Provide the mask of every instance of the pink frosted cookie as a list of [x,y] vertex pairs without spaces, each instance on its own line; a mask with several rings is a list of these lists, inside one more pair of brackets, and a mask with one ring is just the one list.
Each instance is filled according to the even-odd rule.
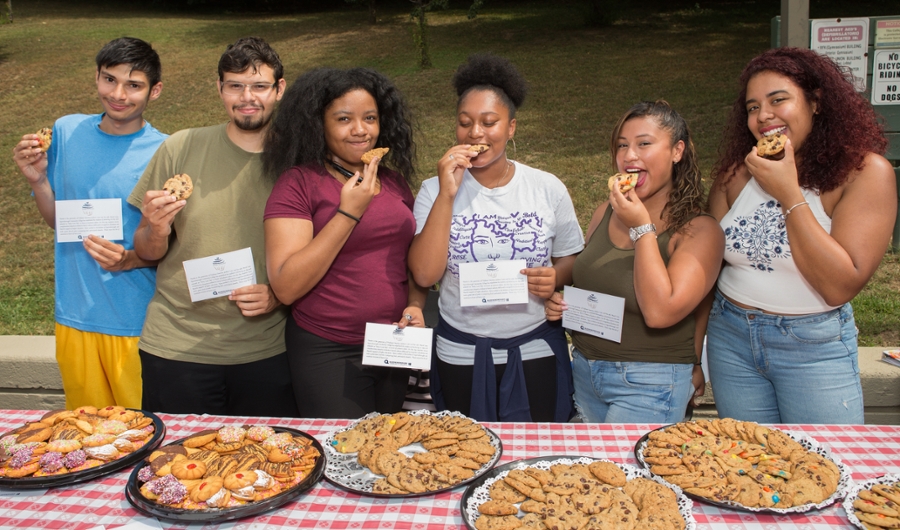
[[39,464],[43,472],[47,474],[52,474],[61,470],[65,471],[62,463],[63,455],[58,452],[48,452],[41,456],[39,460]]
[[63,465],[71,470],[84,465],[86,461],[86,453],[82,450],[76,450],[69,453],[63,458]]
[[235,443],[243,441],[246,434],[246,430],[240,427],[227,426],[219,429],[217,435],[217,439],[219,443]]
[[276,433],[275,432],[274,429],[268,426],[252,426],[247,431],[247,437],[257,442],[261,442]]
[[288,432],[283,432],[281,433],[277,433],[267,438],[262,442],[261,446],[268,451],[270,451],[275,448],[280,448],[293,442],[292,434]]
[[86,460],[83,464],[75,467],[70,467],[66,466],[70,472],[77,472],[86,470],[94,468],[104,464],[104,462],[96,459],[91,458]]

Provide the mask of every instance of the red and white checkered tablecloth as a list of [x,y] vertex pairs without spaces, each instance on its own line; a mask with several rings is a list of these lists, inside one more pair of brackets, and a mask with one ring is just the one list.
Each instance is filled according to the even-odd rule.
[[[296,500],[260,516],[205,528],[273,529],[286,528],[349,529],[465,529],[459,506],[465,487],[435,495],[403,499],[388,499],[362,496],[344,491],[324,480]],[[14,492],[0,489],[0,528],[92,529],[102,525],[111,530],[142,516],[125,500],[124,489],[131,472],[130,468],[88,483],[32,492]],[[636,465],[632,447],[640,437],[657,426],[649,424],[585,424],[487,423],[488,427],[498,434],[503,443],[502,463],[544,455],[585,455]],[[859,481],[889,473],[900,473],[900,426],[778,425],[784,429],[811,437],[830,449],[851,470],[853,479]],[[783,529],[819,530],[852,527],[839,503],[821,511],[779,517],[724,510],[695,501],[694,514],[700,530]],[[323,442],[328,433],[349,423],[345,420],[258,418],[159,414],[168,428],[166,442],[170,442],[201,430],[228,424],[262,424],[286,426],[305,431]],[[42,412],[0,410],[0,433],[39,418]],[[187,528],[163,520],[162,528]]]

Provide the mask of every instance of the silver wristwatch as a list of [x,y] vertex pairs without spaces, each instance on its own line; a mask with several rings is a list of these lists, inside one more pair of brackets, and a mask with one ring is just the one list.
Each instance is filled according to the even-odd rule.
[[632,242],[634,245],[638,239],[649,233],[653,233],[656,234],[656,229],[655,224],[650,223],[631,228],[629,228],[629,235]]

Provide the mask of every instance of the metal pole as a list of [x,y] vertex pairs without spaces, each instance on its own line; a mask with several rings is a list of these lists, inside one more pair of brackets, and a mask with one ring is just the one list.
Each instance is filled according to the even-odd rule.
[[792,47],[809,48],[810,39],[809,28],[809,0],[781,0],[781,24],[780,45]]

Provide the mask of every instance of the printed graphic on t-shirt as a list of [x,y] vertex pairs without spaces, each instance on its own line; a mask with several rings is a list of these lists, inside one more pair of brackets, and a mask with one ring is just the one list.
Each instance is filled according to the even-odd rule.
[[791,257],[784,216],[781,211],[781,205],[774,199],[761,204],[750,216],[741,216],[736,218],[737,223],[725,228],[726,246],[727,251],[744,254],[753,267],[760,271],[771,272],[774,259]]
[[548,265],[549,255],[547,236],[544,232],[544,220],[535,212],[513,212],[508,214],[491,214],[453,215],[449,251],[449,269],[455,278],[459,277],[459,263],[522,259],[526,261],[529,268]]

